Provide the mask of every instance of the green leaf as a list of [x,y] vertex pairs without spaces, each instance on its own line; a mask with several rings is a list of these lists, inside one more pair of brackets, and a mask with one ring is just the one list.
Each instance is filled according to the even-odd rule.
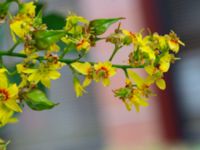
[[65,36],[66,32],[67,31],[61,30],[44,30],[46,31],[42,30],[44,31],[38,31],[34,33],[35,45],[38,49],[39,50],[44,50],[48,49],[51,45],[57,42],[64,36]]
[[48,29],[57,30],[62,29],[65,25],[65,17],[58,13],[52,12],[54,13],[50,13],[44,16],[43,19],[43,21],[46,25],[47,23]]
[[89,25],[90,31],[96,35],[100,35],[104,33],[110,26],[120,20],[124,19],[125,18],[111,18],[107,19],[100,19],[92,20]]
[[5,3],[0,3],[0,25],[5,22],[5,20],[9,7],[9,2],[3,2]]
[[37,16],[35,18],[34,23],[38,25],[41,25],[42,23],[42,19],[43,21],[42,16],[43,18],[42,13],[42,8],[37,14]]
[[44,110],[51,109],[55,106],[59,104],[56,104],[49,100],[43,92],[38,89],[35,89],[26,94],[26,102],[27,104],[31,109],[39,111]]

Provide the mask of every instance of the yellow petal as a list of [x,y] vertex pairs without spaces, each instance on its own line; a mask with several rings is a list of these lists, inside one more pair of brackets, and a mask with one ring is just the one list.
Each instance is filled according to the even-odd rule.
[[152,75],[154,72],[154,68],[155,70],[154,66],[148,65],[150,66],[145,66],[144,68],[146,72],[150,75]]
[[30,32],[30,25],[26,23],[28,22],[24,21],[26,18],[21,18],[21,20],[17,19],[13,20],[10,25],[11,30],[19,37],[22,38],[24,38],[25,35],[28,34],[29,30]]
[[178,53],[180,48],[179,43],[176,42],[172,40],[169,40],[168,43],[169,47],[173,52]]
[[148,46],[142,46],[140,49],[144,52],[148,54],[149,58],[153,60],[155,59],[155,54],[153,50]]
[[127,110],[130,111],[131,111],[132,105],[124,100],[123,99],[123,103],[125,104]]
[[17,123],[18,121],[18,119],[16,118],[10,118],[8,121],[8,123]]
[[51,84],[50,79],[48,78],[43,78],[42,77],[41,82],[45,87],[50,88]]
[[112,67],[111,69],[110,67],[109,73],[109,77],[111,77],[115,75],[116,73],[116,69]]
[[83,82],[83,87],[87,87],[91,82],[92,80],[89,78],[87,76]]
[[102,82],[104,86],[109,86],[110,84],[110,80],[107,78],[106,78],[102,80]]
[[9,95],[11,98],[15,96],[17,96],[18,92],[18,88],[16,84],[11,85],[8,89],[9,93]]
[[89,72],[88,72],[91,67],[91,64],[87,62],[83,63],[77,62],[73,63],[71,65],[75,70],[84,75],[88,75]]
[[41,80],[43,76],[38,73],[34,73],[32,74],[28,77],[28,80],[31,82],[37,83]]
[[48,75],[49,78],[55,80],[59,78],[60,78],[61,74],[57,71],[50,71]]
[[38,69],[24,68],[23,69],[20,65],[19,68],[20,69],[25,73],[29,73],[27,74],[32,73],[39,71],[38,70]]
[[73,79],[74,87],[75,92],[77,97],[79,97],[83,95],[83,92],[86,92],[83,87],[80,83],[81,82],[77,79],[79,78],[74,77]]
[[170,62],[162,62],[159,67],[159,69],[163,72],[167,72],[169,70],[170,66]]
[[140,107],[138,103],[133,103],[135,107],[136,112],[140,112]]
[[150,75],[151,76],[149,76],[145,79],[145,83],[148,87],[149,86],[155,82],[156,78],[155,77]]
[[142,87],[144,84],[144,79],[143,79],[136,73],[130,70],[128,70],[128,74],[131,78],[136,84],[138,87]]
[[22,11],[21,9],[22,13],[24,13],[29,16],[34,17],[35,16],[35,12],[36,6],[35,7],[34,2],[26,2],[28,3],[23,3],[22,7]]
[[0,73],[0,88],[7,88],[8,87],[8,83],[7,78],[5,75],[1,75]]
[[161,89],[161,90],[165,90],[166,88],[166,84],[164,79],[158,79],[157,81],[156,79],[156,83],[157,87]]
[[7,107],[14,111],[18,112],[22,112],[22,110],[17,103],[15,99],[10,99],[6,101],[5,104]]

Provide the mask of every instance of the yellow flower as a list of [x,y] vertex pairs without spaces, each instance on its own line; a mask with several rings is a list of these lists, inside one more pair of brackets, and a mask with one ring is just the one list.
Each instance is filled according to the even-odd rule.
[[87,87],[91,82],[93,78],[93,68],[91,64],[87,62],[83,63],[77,62],[73,63],[71,65],[75,70],[84,75],[85,75],[85,80],[83,82],[83,87]]
[[159,43],[154,43],[157,45],[158,44],[158,47],[156,47],[160,50],[164,50],[168,47],[167,40],[165,36],[162,36],[157,33],[154,33],[153,36],[153,38]]
[[112,63],[108,61],[106,62],[99,62],[99,63],[94,65],[94,69],[95,71],[94,76],[94,80],[97,82],[102,81],[102,82],[104,86],[108,86],[110,83],[110,82],[109,78],[115,75],[116,73],[116,69],[112,67]]
[[70,14],[66,19],[66,26],[63,28],[69,33],[73,35],[77,35],[82,34],[83,30],[83,26],[86,25],[90,24],[88,23],[90,22],[86,19],[80,16],[78,16],[74,14]]
[[146,89],[140,89],[139,87],[133,86],[133,85],[130,79],[126,79],[126,84],[124,88],[121,88],[114,91],[116,97],[118,97],[122,100],[125,105],[128,111],[129,109],[129,112],[132,108],[133,105],[138,113],[140,110],[140,106],[144,106],[144,107],[148,106],[148,104],[146,100],[147,100],[147,98],[150,94],[151,93],[149,89],[148,92],[149,92],[148,94],[146,93],[148,88]]
[[35,16],[35,12],[36,6],[35,7],[34,2],[29,2],[27,3],[23,3],[21,9],[20,8],[20,13],[24,14],[30,17],[34,17]]
[[124,35],[129,36],[132,40],[133,41],[134,41],[136,37],[135,34],[127,30],[123,29],[122,32]]
[[166,84],[164,79],[163,78],[163,72],[157,68],[151,65],[148,66],[147,67],[146,65],[145,70],[149,75],[146,79],[146,81],[149,85],[155,83],[156,83],[157,87],[162,90],[165,90],[166,88]]
[[159,63],[159,67],[160,71],[165,72],[167,72],[169,70],[171,61],[172,59],[172,55],[168,53],[165,54],[165,55],[161,57]]
[[22,111],[18,104],[17,105],[18,93],[18,88],[16,84],[8,84],[8,81],[6,80],[1,79],[0,82],[0,105],[6,106],[6,108],[11,110],[14,111],[18,112],[22,112]]
[[50,52],[58,52],[60,49],[60,47],[55,43],[51,45],[49,49]]
[[132,97],[130,99],[130,104],[133,104],[134,105],[137,112],[141,111],[140,110],[140,106],[147,107],[149,105],[145,98],[142,97],[142,94],[140,90],[138,89],[134,89],[133,92]]
[[36,6],[32,3],[34,2],[31,2],[27,3],[23,3],[23,4],[20,11],[19,12],[11,21],[10,24],[10,28],[12,32],[13,32],[19,37],[23,39],[25,38],[25,34],[26,36],[30,31],[32,27],[32,25],[34,21],[35,14],[35,10]]
[[41,83],[45,86],[49,88],[50,86],[50,80],[53,79],[51,80],[55,80],[59,78],[60,78],[61,75],[57,70],[62,68],[64,65],[63,63],[58,62],[55,64],[49,64],[41,63],[38,68],[34,69],[36,68],[23,68],[25,69],[21,71],[29,75],[28,77],[28,81],[32,82],[32,83],[36,84],[41,81]]
[[173,52],[178,53],[180,48],[180,45],[185,46],[185,44],[177,37],[176,32],[175,34],[172,30],[169,35],[166,35],[166,39],[167,37],[169,47]]
[[109,62],[99,62],[99,63],[94,65],[94,68],[90,63],[86,62],[86,63],[75,62],[70,65],[77,71],[82,74],[86,76],[86,77],[83,83],[83,87],[85,87],[89,85],[93,79],[97,82],[102,81],[104,86],[108,86],[110,83],[110,82],[109,78],[115,75],[116,73],[116,69],[111,66],[113,65]]
[[145,53],[148,54],[148,55],[151,60],[155,60],[155,53],[152,47],[151,46],[151,41],[149,41],[149,37],[148,36],[144,37],[143,38],[142,33],[137,33],[139,34],[134,34],[134,37],[131,39],[133,39],[133,43],[135,47],[135,49],[139,49],[140,51]]
[[19,37],[23,39],[24,39],[24,36],[28,34],[30,31],[31,26],[30,23],[30,19],[25,16],[18,16],[16,17],[11,21],[10,26],[12,32],[13,32]]
[[88,40],[84,39],[83,39],[78,43],[77,43],[76,47],[78,51],[82,51],[83,50],[88,51],[89,50],[91,46]]

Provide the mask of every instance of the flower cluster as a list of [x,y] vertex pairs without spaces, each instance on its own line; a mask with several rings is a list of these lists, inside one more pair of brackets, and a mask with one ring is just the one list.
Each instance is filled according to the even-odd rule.
[[[163,91],[166,87],[164,79],[164,73],[168,72],[170,65],[178,59],[175,54],[179,52],[180,46],[184,44],[173,31],[165,35],[160,35],[157,33],[151,33],[145,36],[142,32],[134,33],[122,28],[120,22],[116,30],[107,36],[102,36],[112,24],[113,24],[125,18],[114,18],[96,19],[90,21],[81,16],[71,13],[67,16],[65,25],[59,30],[49,30],[47,25],[43,23],[43,18],[42,11],[36,12],[36,5],[33,1],[27,2],[22,2],[18,0],[6,0],[0,4],[0,23],[4,22],[7,14],[10,14],[9,22],[11,34],[14,44],[9,50],[0,51],[0,127],[5,126],[6,124],[18,121],[13,117],[14,113],[22,112],[23,106],[27,105],[34,110],[39,111],[51,109],[57,105],[46,97],[45,93],[42,89],[51,87],[51,80],[58,80],[61,76],[60,70],[67,67],[72,71],[73,77],[74,89],[77,97],[81,96],[86,92],[86,88],[93,82],[101,82],[105,87],[110,85],[110,78],[117,74],[117,70],[123,70],[126,77],[125,86],[113,91],[115,96],[122,100],[122,101],[130,111],[134,105],[137,112],[140,110],[140,106],[148,106],[148,101],[149,97],[154,95],[150,88],[154,84]],[[113,53],[109,56],[107,60],[103,62],[95,62],[83,61],[84,56],[90,52],[91,48],[96,46],[96,42],[103,40],[114,45]],[[13,75],[5,65],[2,58],[5,56],[23,58],[22,61],[16,64],[14,75],[18,75],[21,81],[14,83],[7,78]],[[128,64],[124,65],[111,63],[117,53],[124,46],[131,46],[131,52],[127,57]],[[9,11],[9,7],[11,3],[17,3],[19,9],[16,15],[12,15]],[[144,78],[132,70],[135,68],[142,68],[147,72]],[[20,44],[24,45],[23,51],[18,52],[14,52],[16,47]],[[68,58],[68,53],[73,50],[75,58]],[[85,77],[82,82],[80,76]]]
[[[125,88],[121,88],[114,91],[116,97],[120,97],[130,111],[133,104],[138,112],[139,110],[139,106],[147,106],[147,102],[144,103],[145,99],[148,99],[152,94],[151,90],[149,89],[151,85],[155,83],[159,89],[163,90],[167,87],[164,78],[164,73],[168,72],[171,63],[175,62],[178,58],[175,57],[175,54],[180,50],[180,45],[184,45],[172,30],[169,34],[163,35],[159,35],[158,33],[154,33],[146,36],[144,36],[140,33],[135,34],[130,32],[126,30],[123,30],[123,33],[128,36],[132,39],[133,51],[129,55],[129,64],[132,66],[143,66],[148,76],[144,79],[134,72],[128,69],[128,75],[133,80],[126,83]],[[131,83],[135,81],[135,84]]]

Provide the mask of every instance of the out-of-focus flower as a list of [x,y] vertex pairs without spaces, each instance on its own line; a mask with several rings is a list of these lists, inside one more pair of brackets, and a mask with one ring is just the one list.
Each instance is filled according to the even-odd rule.
[[170,50],[171,50],[176,53],[178,53],[180,48],[180,45],[185,46],[185,45],[177,36],[175,32],[171,31],[169,35],[166,35],[167,41],[168,39],[168,43]]

